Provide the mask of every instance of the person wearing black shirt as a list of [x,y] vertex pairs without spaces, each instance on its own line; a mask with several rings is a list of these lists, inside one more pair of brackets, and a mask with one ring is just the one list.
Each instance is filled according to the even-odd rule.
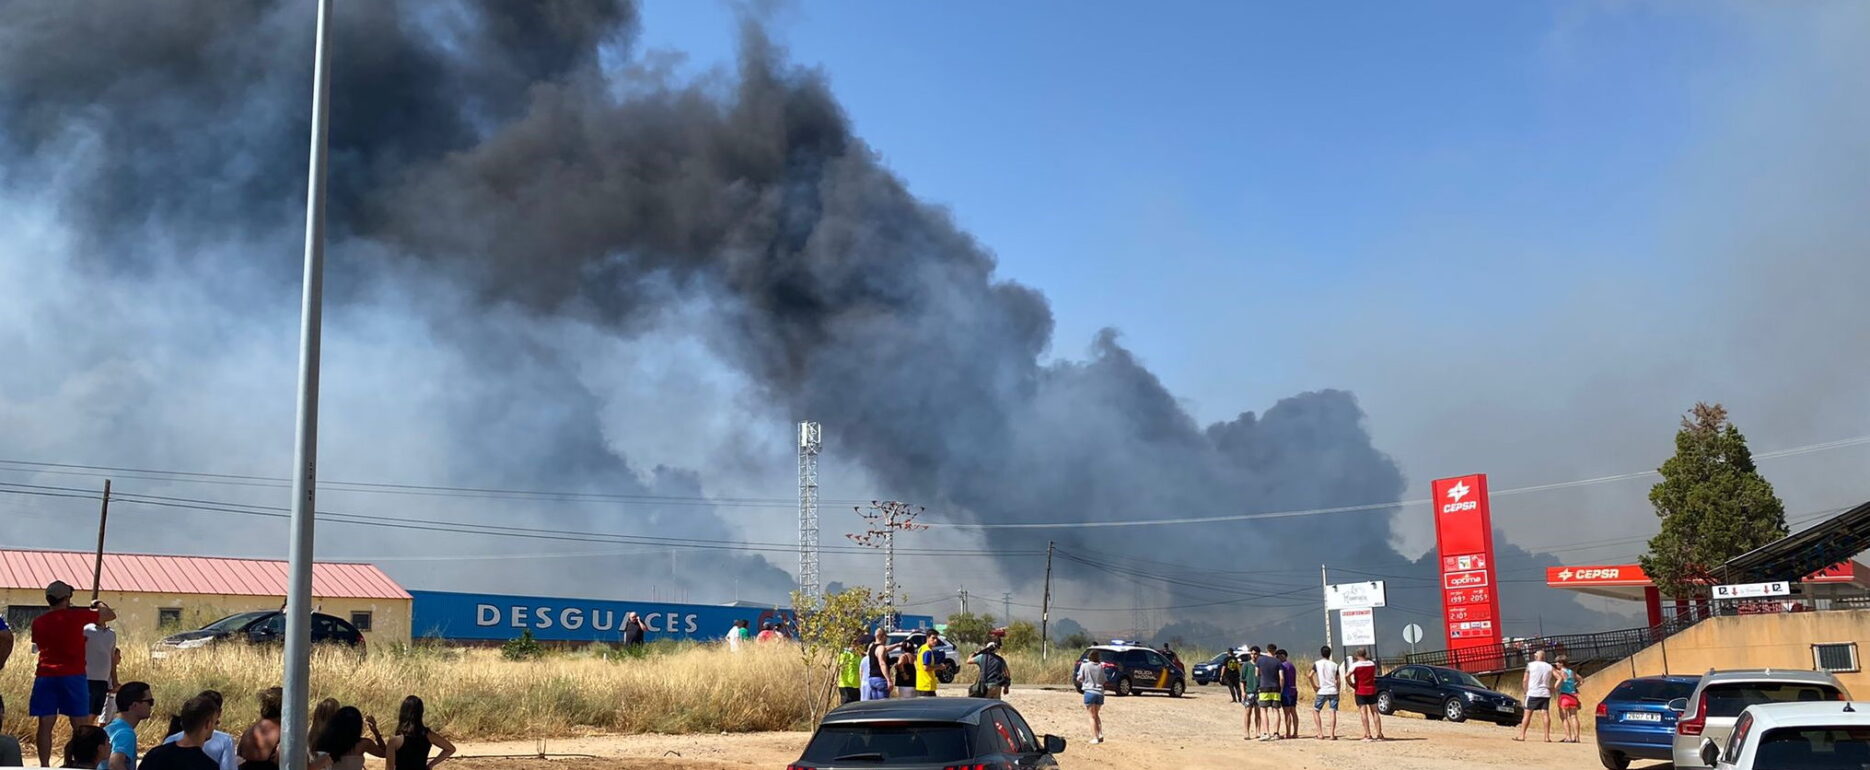
[[197,697],[185,703],[180,713],[182,738],[173,743],[165,743],[146,752],[138,763],[139,770],[219,770],[219,764],[203,750],[203,745],[212,735],[218,723],[219,705],[209,698]]
[[646,626],[642,619],[633,611],[626,614],[622,630],[624,647],[639,647],[645,643]]

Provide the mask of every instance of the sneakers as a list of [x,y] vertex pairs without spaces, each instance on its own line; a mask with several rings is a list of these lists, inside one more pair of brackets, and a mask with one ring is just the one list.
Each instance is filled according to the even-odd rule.
[[1100,744],[1104,741],[1104,737],[1100,735],[1095,736],[1091,742],[1094,744]]

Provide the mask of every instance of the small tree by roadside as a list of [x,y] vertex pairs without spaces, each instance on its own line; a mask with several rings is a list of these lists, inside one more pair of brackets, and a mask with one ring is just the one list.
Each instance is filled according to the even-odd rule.
[[944,635],[949,641],[959,646],[984,644],[989,640],[991,632],[995,627],[995,618],[990,614],[957,613],[949,617]]
[[1719,404],[1697,403],[1684,420],[1676,438],[1676,453],[1658,469],[1664,479],[1651,488],[1650,500],[1662,522],[1660,532],[1649,541],[1649,552],[1640,558],[1640,564],[1666,597],[1690,594],[1695,586],[1716,579],[1712,571],[1728,559],[1785,536],[1787,530],[1783,505],[1770,484],[1759,474],[1743,435],[1727,419],[1726,410]]
[[1039,630],[1032,622],[1022,620],[1013,622],[1006,627],[1006,634],[1003,641],[1004,648],[1009,651],[1017,651],[1036,650],[1039,645]]
[[848,647],[856,637],[869,631],[884,614],[884,608],[879,595],[864,587],[854,587],[838,592],[827,592],[820,596],[807,596],[794,591],[792,599],[798,629],[801,660],[804,669],[805,695],[812,725],[816,725],[833,704],[836,687],[838,653]]

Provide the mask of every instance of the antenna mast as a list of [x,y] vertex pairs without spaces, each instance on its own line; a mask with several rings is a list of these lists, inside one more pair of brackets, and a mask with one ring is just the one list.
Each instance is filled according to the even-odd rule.
[[822,431],[820,423],[805,421],[798,423],[799,525],[800,567],[799,572],[799,591],[802,596],[813,597],[820,595],[822,588],[819,565],[818,474],[818,457],[822,444]]

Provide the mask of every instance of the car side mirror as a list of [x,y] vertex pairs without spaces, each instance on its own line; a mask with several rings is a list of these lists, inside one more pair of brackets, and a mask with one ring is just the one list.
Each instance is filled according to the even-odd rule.
[[1711,767],[1715,765],[1720,756],[1720,748],[1710,739],[1704,738],[1699,748],[1699,756],[1704,764]]
[[1043,737],[1044,748],[1047,753],[1052,754],[1058,754],[1064,752],[1067,744],[1065,739],[1055,735],[1048,734]]
[[1666,705],[1667,709],[1679,715],[1685,713],[1687,706],[1687,698],[1677,698],[1669,701]]

